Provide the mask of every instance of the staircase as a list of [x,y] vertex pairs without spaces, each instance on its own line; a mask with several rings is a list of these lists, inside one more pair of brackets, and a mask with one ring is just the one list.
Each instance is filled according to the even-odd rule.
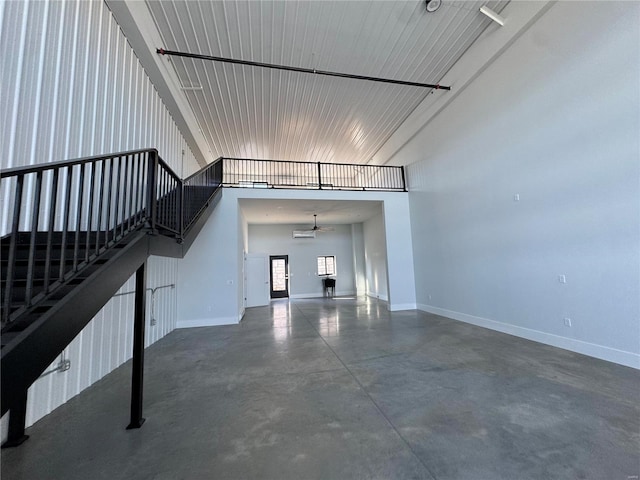
[[150,253],[182,258],[218,200],[222,179],[222,163],[220,159],[182,181],[159,156],[156,150],[148,149],[1,171],[0,187],[10,195],[11,226],[2,226],[8,233],[0,238],[1,338],[1,415],[10,410],[9,437],[3,447],[20,445],[27,438],[24,434],[27,389],[134,273],[142,280],[136,311],[134,339],[134,391],[137,361],[139,391],[132,396],[132,429],[142,425],[141,411],[142,393],[141,389],[144,328],[144,266]]

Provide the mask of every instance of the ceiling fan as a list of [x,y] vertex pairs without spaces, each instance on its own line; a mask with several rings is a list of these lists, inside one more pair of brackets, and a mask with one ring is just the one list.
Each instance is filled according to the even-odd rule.
[[293,230],[293,238],[301,239],[302,238],[315,238],[317,232],[323,232],[334,231],[334,227],[322,227],[317,225],[317,216],[318,215],[314,214],[314,226],[307,230]]
[[317,214],[314,214],[314,225],[312,229],[315,232],[324,232],[333,231],[336,230],[332,227],[326,227],[318,226],[317,223]]

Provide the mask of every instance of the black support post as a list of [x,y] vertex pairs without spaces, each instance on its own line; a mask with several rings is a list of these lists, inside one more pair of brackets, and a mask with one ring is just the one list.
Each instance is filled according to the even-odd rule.
[[2,445],[2,449],[6,448],[17,447],[26,441],[30,437],[25,434],[25,426],[27,402],[27,391],[24,391],[20,398],[19,402],[16,404],[11,406],[9,413],[10,414],[7,440]]
[[136,272],[135,307],[133,350],[132,388],[131,403],[131,412],[130,423],[126,429],[136,429],[141,427],[145,420],[142,416],[143,404],[143,381],[144,359],[145,316],[146,294],[146,262],[140,266]]

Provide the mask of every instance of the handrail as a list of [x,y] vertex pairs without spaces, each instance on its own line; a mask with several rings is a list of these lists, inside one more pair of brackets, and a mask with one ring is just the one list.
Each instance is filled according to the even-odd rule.
[[221,157],[219,159],[200,170],[183,181],[182,194],[182,201],[184,206],[181,211],[180,223],[183,234],[187,232],[200,215],[203,210],[208,206],[212,198],[216,193],[218,189],[222,187],[223,171],[223,162]]
[[215,164],[223,159],[223,157],[218,157],[218,158],[204,167],[194,173],[183,179],[183,182],[187,182],[193,178],[201,174],[202,171],[208,169],[211,165]]
[[157,149],[153,148],[146,149],[134,150],[112,153],[114,154],[109,154],[94,156],[83,157],[75,159],[65,160],[33,165],[14,167],[6,169],[0,170],[0,176],[5,177],[20,174],[34,173],[38,171],[42,171],[59,167],[78,165],[95,161],[109,159],[115,157],[119,157],[138,153],[153,152],[157,152]]
[[263,160],[224,157],[225,162],[223,185],[230,187],[276,188],[296,189],[341,190],[405,192],[406,186],[403,167],[380,165],[312,162]]

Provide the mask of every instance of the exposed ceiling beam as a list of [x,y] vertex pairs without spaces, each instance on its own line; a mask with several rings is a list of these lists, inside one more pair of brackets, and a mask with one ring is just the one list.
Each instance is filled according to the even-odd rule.
[[451,90],[451,87],[442,85],[400,80],[369,76],[312,69],[260,62],[228,58],[201,54],[174,51],[158,48],[157,53],[161,55],[177,56],[181,57],[241,65],[303,73],[360,80],[394,84],[398,85],[447,90]]

